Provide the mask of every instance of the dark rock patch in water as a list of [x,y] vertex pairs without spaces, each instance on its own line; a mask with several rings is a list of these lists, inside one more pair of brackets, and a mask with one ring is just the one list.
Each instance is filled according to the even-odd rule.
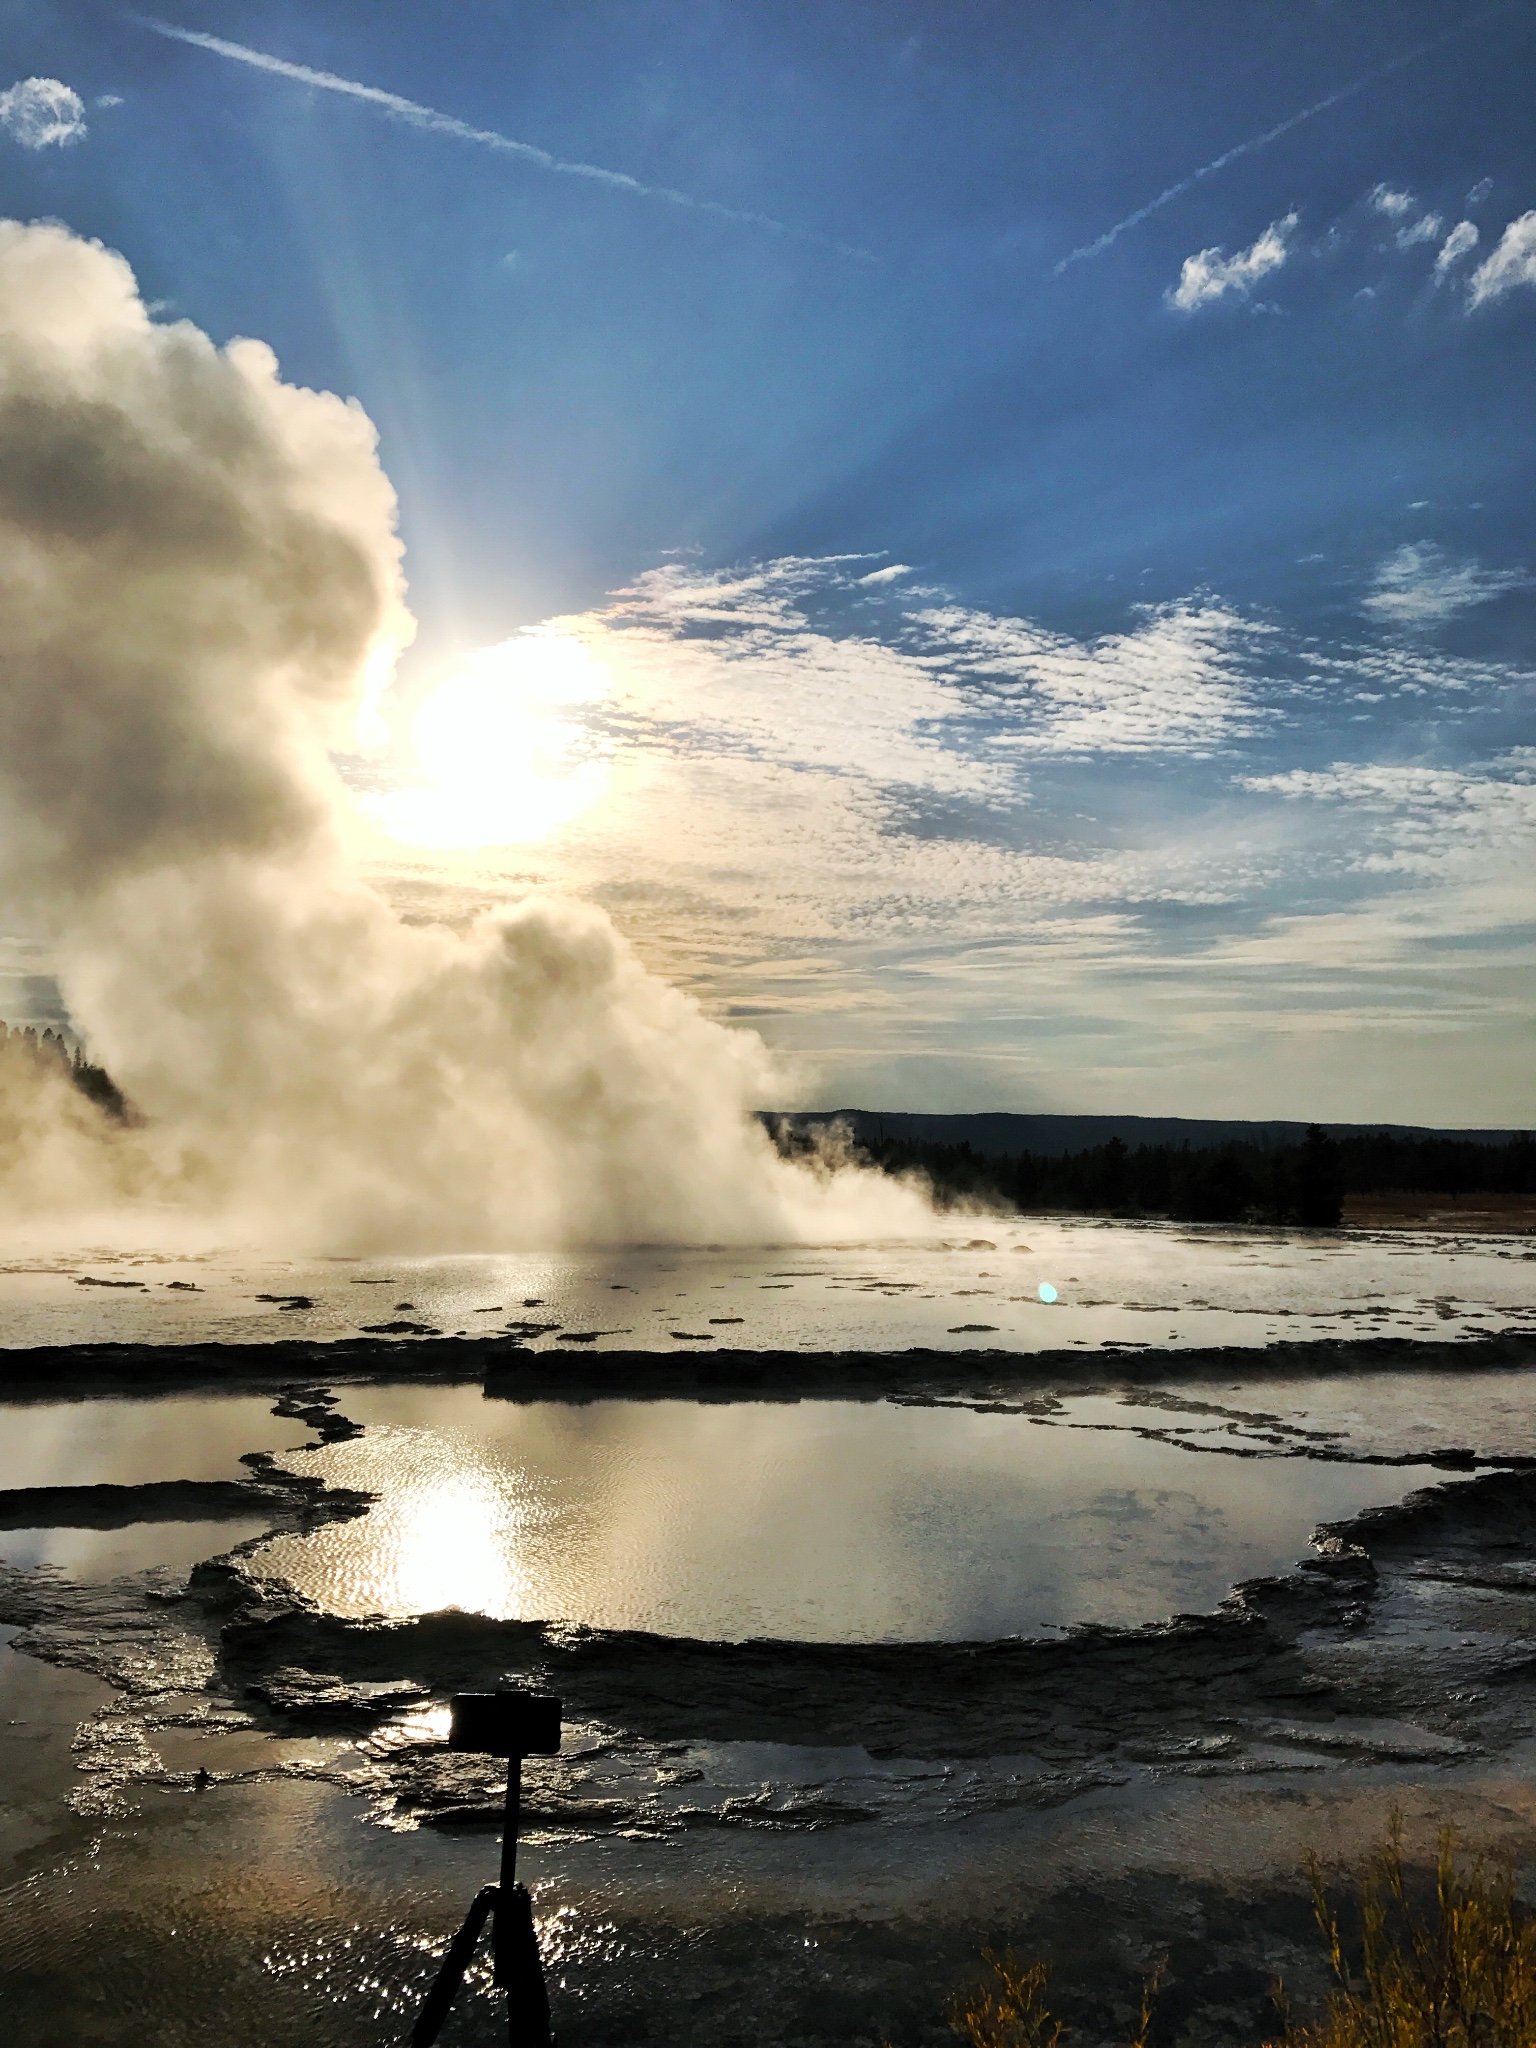
[[935,1350],[928,1348],[873,1352],[725,1349],[709,1354],[613,1351],[567,1354],[532,1349],[527,1341],[561,1327],[549,1321],[519,1323],[494,1336],[444,1337],[427,1325],[409,1326],[420,1340],[405,1347],[373,1341],[394,1326],[378,1325],[356,1339],[180,1344],[122,1343],[0,1348],[0,1384],[11,1398],[91,1392],[139,1394],[237,1385],[274,1389],[309,1375],[333,1386],[392,1378],[461,1382],[483,1378],[488,1395],[513,1399],[730,1397],[883,1399],[899,1395],[959,1396],[968,1400],[1023,1398],[1047,1385],[1078,1390],[1159,1382],[1176,1366],[1180,1379],[1251,1383],[1372,1371],[1434,1375],[1536,1366],[1536,1330],[1517,1329],[1444,1341],[1396,1336],[1182,1349],[1117,1344],[1112,1357],[1090,1351]]
[[119,1529],[143,1522],[245,1520],[268,1509],[285,1515],[293,1505],[292,1489],[249,1481],[188,1481],[182,1480],[123,1485],[46,1486],[0,1490],[0,1530],[52,1527]]
[[294,1666],[282,1667],[247,1686],[247,1693],[285,1716],[377,1718],[391,1712],[418,1704],[430,1697],[427,1686],[411,1680],[379,1681],[348,1681],[332,1673],[319,1673]]

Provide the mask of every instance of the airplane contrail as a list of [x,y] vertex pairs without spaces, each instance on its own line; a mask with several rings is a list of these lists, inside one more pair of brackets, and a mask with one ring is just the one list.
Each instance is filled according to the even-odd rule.
[[472,124],[392,92],[322,70],[295,63],[209,33],[182,28],[153,17],[134,14],[127,17],[155,34],[295,82],[359,100],[380,109],[385,115],[413,127],[507,154],[548,173],[579,178],[645,198],[818,245],[859,261],[878,261],[871,252],[756,212],[740,210],[669,187],[644,183],[631,175],[582,161],[563,159],[542,148]]
[[1110,247],[1120,236],[1175,199],[1240,158],[1261,149],[1307,121],[1323,113],[1490,18],[1509,11],[1514,0],[1505,0],[1406,52],[1321,99],[1255,137],[1238,144],[1170,186],[1090,242],[1070,252],[1053,266],[1052,276],[1058,276],[1075,263],[1094,258]]

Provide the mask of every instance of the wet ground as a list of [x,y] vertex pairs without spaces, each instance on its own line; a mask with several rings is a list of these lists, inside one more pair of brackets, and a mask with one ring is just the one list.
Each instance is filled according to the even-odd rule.
[[70,1253],[13,1246],[0,1267],[0,1310],[7,1346],[140,1342],[167,1345],[432,1336],[512,1339],[530,1349],[673,1352],[682,1348],[847,1352],[907,1349],[1032,1351],[1113,1345],[1202,1348],[1372,1336],[1481,1335],[1519,1319],[1536,1326],[1536,1247],[1521,1239],[1430,1230],[1334,1233],[1209,1229],[1161,1224],[972,1218],[943,1239],[824,1248],[714,1248],[394,1260],[275,1261],[231,1251],[177,1257],[163,1251]]
[[[511,1678],[565,1698],[566,1753],[529,1766],[527,1870],[553,1975],[563,2044],[940,2042],[947,1998],[989,1941],[1051,1955],[1080,2041],[1115,2038],[1154,1954],[1172,1956],[1161,2038],[1197,2045],[1262,2038],[1277,1968],[1305,1995],[1318,1967],[1299,1864],[1309,1846],[1342,1855],[1378,1837],[1395,1805],[1422,1846],[1443,1817],[1536,1870],[1536,1353],[1520,1268],[1472,1245],[1454,1252],[1457,1305],[1405,1339],[1360,1315],[1295,1346],[1138,1352],[831,1352],[553,1351],[553,1335],[290,1348],[221,1354],[231,1391],[167,1392],[209,1356],[102,1351],[14,1354],[0,1440],[0,1706],[7,1776],[0,1849],[0,2023],[28,2043],[353,2044],[401,2039],[442,1943],[496,1860],[497,1765],[443,1748],[446,1694]],[[444,2041],[502,2038],[483,1972]],[[1243,1284],[1239,1249],[1188,1248]]]

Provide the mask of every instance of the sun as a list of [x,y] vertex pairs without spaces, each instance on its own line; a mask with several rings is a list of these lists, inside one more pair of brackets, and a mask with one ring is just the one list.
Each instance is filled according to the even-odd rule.
[[394,836],[419,846],[449,849],[537,842],[578,817],[600,798],[607,786],[610,769],[585,720],[571,714],[597,706],[609,692],[609,673],[579,640],[556,629],[540,627],[463,657],[418,707],[409,731],[420,781],[374,799],[369,807]]

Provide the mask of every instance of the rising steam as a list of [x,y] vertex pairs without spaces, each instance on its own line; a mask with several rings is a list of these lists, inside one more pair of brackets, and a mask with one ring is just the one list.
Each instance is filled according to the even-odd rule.
[[361,876],[351,852],[349,804],[333,766],[410,636],[392,490],[377,460],[375,430],[357,404],[283,384],[267,347],[243,340],[221,350],[191,324],[152,321],[123,259],[56,226],[0,223],[0,865],[10,920],[49,938],[71,1016],[144,1119],[115,1129],[53,1078],[22,1107],[0,1072],[0,1199],[29,1213],[165,1205],[299,1246],[482,1247],[663,1240],[756,1241],[899,1228],[919,1220],[915,1198],[874,1176],[797,1168],[780,1161],[749,1112],[773,1086],[762,1043],[708,1021],[690,999],[648,974],[598,910],[542,900],[485,919],[467,934],[404,925]]

